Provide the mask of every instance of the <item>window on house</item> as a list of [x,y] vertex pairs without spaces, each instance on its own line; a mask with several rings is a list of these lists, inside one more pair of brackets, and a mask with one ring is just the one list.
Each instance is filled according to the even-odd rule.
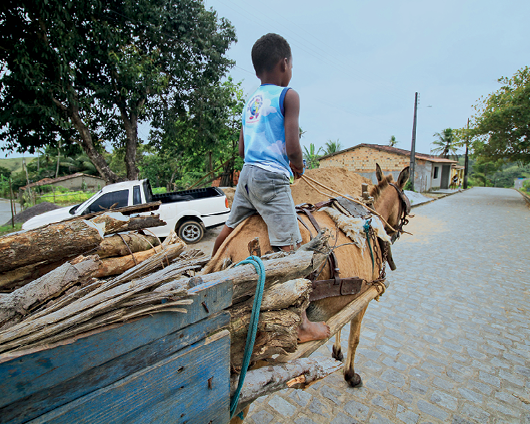
[[439,169],[438,167],[434,167],[434,174],[433,178],[436,179],[438,178],[438,169]]

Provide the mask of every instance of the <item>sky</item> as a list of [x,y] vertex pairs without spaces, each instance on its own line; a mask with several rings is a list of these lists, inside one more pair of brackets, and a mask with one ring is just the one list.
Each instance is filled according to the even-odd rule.
[[530,0],[493,1],[489,0],[398,1],[394,0],[314,1],[282,1],[252,2],[240,0],[206,0],[206,6],[215,10],[235,26],[238,41],[227,54],[237,62],[230,75],[237,81],[242,81],[247,97],[260,85],[253,70],[250,53],[254,42],[265,33],[274,32],[284,36],[291,45],[294,68],[290,86],[300,94],[300,126],[305,132],[301,143],[306,148],[311,143],[323,148],[327,142],[338,140],[344,149],[362,143],[387,144],[393,134],[399,142],[396,147],[411,150],[415,92],[419,93],[416,152],[430,153],[434,134],[446,128],[463,128],[474,112],[473,106],[482,97],[501,88],[498,79],[503,76],[510,77],[519,69],[530,64]]
[[[419,93],[416,152],[430,153],[434,134],[446,128],[462,128],[474,112],[473,106],[479,99],[499,89],[498,79],[503,76],[510,77],[519,69],[530,64],[530,0],[442,0],[404,0],[280,1],[252,2],[240,0],[205,0],[206,7],[215,9],[219,16],[228,19],[235,27],[238,40],[229,51],[227,55],[237,63],[230,73],[235,81],[241,81],[246,96],[250,96],[259,85],[253,69],[250,52],[255,40],[270,31],[284,36],[291,45],[294,68],[290,86],[298,92],[301,100],[300,125],[305,133],[301,141],[304,148],[313,142],[317,148],[325,146],[326,142],[338,140],[344,149],[362,143],[387,144],[393,134],[398,141],[397,147],[409,150],[411,146],[415,92]],[[146,139],[149,129],[139,126],[139,137]]]

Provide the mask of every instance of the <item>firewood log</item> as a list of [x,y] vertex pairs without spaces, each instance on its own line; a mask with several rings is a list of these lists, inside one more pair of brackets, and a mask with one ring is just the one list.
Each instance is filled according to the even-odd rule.
[[121,232],[134,231],[147,228],[162,226],[166,225],[165,221],[160,220],[158,214],[152,214],[144,216],[133,217],[129,217],[118,212],[109,212],[92,218],[90,221],[96,224],[104,224],[104,234],[107,235]]
[[38,262],[51,263],[69,257],[73,257],[91,250],[97,247],[103,239],[103,234],[94,223],[82,220],[55,223],[32,230],[16,233],[0,238],[0,273]]
[[[317,381],[338,370],[342,367],[342,363],[331,358],[305,358],[294,360],[287,364],[261,367],[261,368],[248,371],[239,399],[238,407],[235,412],[238,413],[259,397],[271,394],[280,390],[292,387],[299,388],[303,388]],[[231,380],[231,395],[233,395],[237,387],[239,376],[234,376]]]
[[152,236],[148,236],[136,233],[130,233],[128,234],[119,234],[107,237],[106,236],[95,252],[102,259],[109,257],[114,257],[130,255],[132,253],[148,250],[160,244],[159,238]]
[[78,283],[82,280],[90,279],[92,274],[98,267],[100,262],[96,254],[88,257],[81,256],[70,262],[63,265],[42,277],[11,293],[5,296],[0,299],[0,328],[5,329],[14,325],[18,322],[29,312],[45,302],[58,296],[74,284]]
[[[251,360],[252,361],[268,358],[276,354],[283,354],[296,351],[297,347],[298,328],[301,321],[301,314],[307,307],[309,303],[309,295],[312,289],[311,281],[304,279],[296,279],[272,286],[264,291],[256,339]],[[231,317],[229,330],[231,334],[231,366],[233,372],[240,372],[246,340],[252,309],[253,298],[229,308]]]

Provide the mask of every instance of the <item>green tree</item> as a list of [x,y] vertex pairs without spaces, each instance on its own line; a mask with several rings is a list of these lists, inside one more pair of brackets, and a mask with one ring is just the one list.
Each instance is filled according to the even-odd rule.
[[198,120],[213,91],[207,88],[216,86],[233,63],[224,55],[235,38],[234,29],[228,21],[219,18],[213,10],[206,10],[203,1],[187,0],[89,0],[82,2],[23,0],[16,2],[12,0],[4,3],[0,9],[0,23],[4,36],[0,42],[0,60],[4,67],[0,79],[0,137],[10,150],[31,151],[44,145],[79,144],[103,177],[112,182],[119,180],[106,161],[103,152],[103,141],[110,141],[115,148],[123,148],[127,179],[138,178],[136,162],[138,139],[138,123],[151,121],[170,112],[179,116],[191,116]]
[[392,135],[389,140],[388,142],[388,146],[393,147],[399,142],[397,141],[395,136],[393,135]]
[[459,142],[460,140],[456,132],[450,128],[446,128],[440,133],[436,133],[432,136],[438,139],[432,142],[435,147],[431,149],[431,152],[437,154],[441,157],[445,158],[449,158],[450,156],[457,157],[457,150],[460,146]]
[[327,155],[335,153],[343,149],[338,139],[335,141],[329,140],[325,145],[324,151],[324,155]]
[[[491,160],[506,158],[513,162],[518,161],[530,164],[530,67],[524,67],[516,72],[512,78],[502,77],[498,80],[502,85],[500,89],[486,97],[481,98],[475,109],[477,113],[472,117],[471,128],[467,132],[470,138],[474,138],[473,146],[476,154]],[[462,129],[461,132],[466,133],[466,129]]]
[[322,148],[320,146],[317,150],[314,144],[310,142],[309,149],[305,146],[303,146],[303,157],[306,161],[306,167],[309,169],[319,168],[319,163],[318,159],[321,155],[320,151],[321,153]]

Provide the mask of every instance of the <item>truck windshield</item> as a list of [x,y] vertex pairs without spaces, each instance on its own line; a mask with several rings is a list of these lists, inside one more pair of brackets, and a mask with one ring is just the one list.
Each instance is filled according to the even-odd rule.
[[124,207],[128,205],[128,201],[129,189],[106,193],[96,200],[87,208],[83,214],[91,213],[96,212],[100,212],[104,210],[108,210],[111,206],[115,205],[114,208]]

